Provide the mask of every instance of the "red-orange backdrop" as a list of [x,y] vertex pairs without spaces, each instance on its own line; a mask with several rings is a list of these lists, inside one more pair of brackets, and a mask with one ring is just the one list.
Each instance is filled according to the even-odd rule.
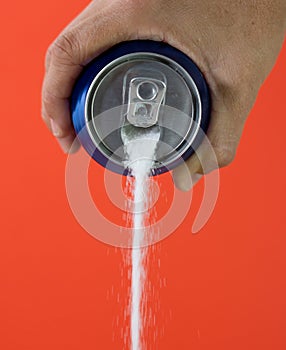
[[[40,94],[45,50],[56,35],[89,1],[15,1],[1,4],[1,56],[1,133],[0,137],[1,151],[0,308],[0,349],[55,349],[124,349],[121,334],[121,321],[128,285],[125,272],[121,277],[122,257],[117,250],[95,240],[80,227],[71,213],[66,197],[64,181],[65,158],[42,122],[40,116]],[[221,172],[221,188],[218,203],[211,219],[199,235],[191,235],[190,230],[203,187],[201,183],[195,190],[194,207],[177,231],[159,245],[153,257],[150,277],[158,291],[160,311],[156,312],[158,333],[164,333],[153,341],[152,328],[147,335],[148,349],[233,349],[270,349],[281,350],[286,348],[286,215],[285,211],[286,183],[285,149],[286,111],[286,47],[285,44],[275,67],[264,85],[249,119],[234,163]],[[100,195],[104,196],[101,181],[102,169],[95,165],[99,175],[96,185]],[[158,275],[166,280],[166,287],[159,288]],[[160,257],[160,269],[155,261]]]

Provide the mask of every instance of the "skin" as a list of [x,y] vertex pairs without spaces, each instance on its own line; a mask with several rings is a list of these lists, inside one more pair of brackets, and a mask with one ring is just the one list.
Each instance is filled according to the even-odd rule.
[[46,71],[42,92],[42,116],[48,128],[57,139],[64,152],[68,153],[77,152],[79,145],[76,141],[71,148],[75,135],[71,122],[69,107],[69,99],[75,82],[85,65],[104,51],[118,42],[137,39],[146,39],[164,41],[177,48],[193,59],[203,73],[210,87],[212,100],[211,120],[207,135],[214,149],[217,159],[217,163],[210,158],[205,141],[200,147],[199,151],[204,163],[204,172],[197,156],[193,155],[186,163],[191,176],[183,165],[173,171],[174,184],[180,189],[186,191],[204,174],[217,168],[227,166],[234,159],[246,119],[256,99],[259,89],[271,70],[280,51],[286,33],[286,0],[242,0],[238,1],[218,0],[95,0],[69,24],[50,46],[46,56]]

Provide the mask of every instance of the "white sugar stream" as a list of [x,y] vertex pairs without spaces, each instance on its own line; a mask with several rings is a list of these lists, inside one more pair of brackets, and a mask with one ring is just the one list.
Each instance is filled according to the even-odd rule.
[[154,160],[156,148],[160,135],[159,128],[150,128],[138,133],[133,131],[123,131],[122,138],[125,145],[125,152],[127,157],[126,166],[129,168],[134,179],[132,187],[133,200],[132,209],[132,226],[133,230],[132,253],[131,288],[131,350],[142,350],[141,336],[142,328],[142,312],[141,308],[142,294],[145,277],[145,274],[143,262],[145,249],[141,247],[147,242],[145,225],[148,216],[149,198],[149,176]]

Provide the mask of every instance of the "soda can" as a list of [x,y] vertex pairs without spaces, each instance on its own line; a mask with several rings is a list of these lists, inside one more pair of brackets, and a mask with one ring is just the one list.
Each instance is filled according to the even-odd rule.
[[72,94],[71,103],[72,122],[81,144],[95,161],[114,172],[127,175],[128,171],[125,166],[124,144],[122,138],[122,131],[127,125],[143,132],[149,128],[157,127],[160,131],[160,139],[157,147],[152,174],[157,175],[173,169],[192,155],[201,142],[207,130],[210,117],[211,103],[209,90],[205,78],[195,63],[186,55],[177,49],[165,43],[146,40],[138,40],[120,43],[103,53],[86,66],[76,83]]

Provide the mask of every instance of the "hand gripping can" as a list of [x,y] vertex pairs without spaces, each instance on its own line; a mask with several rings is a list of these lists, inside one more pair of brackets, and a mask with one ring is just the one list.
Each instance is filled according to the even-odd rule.
[[95,59],[86,67],[75,85],[71,100],[72,121],[76,132],[81,143],[91,157],[103,166],[117,173],[126,175],[128,171],[124,165],[125,157],[122,136],[122,131],[129,127],[135,128],[139,132],[153,128],[160,130],[160,138],[152,171],[153,175],[160,174],[172,169],[191,156],[202,140],[209,124],[211,102],[208,86],[200,70],[190,58],[180,51],[165,43],[145,40],[121,42],[105,52]]

